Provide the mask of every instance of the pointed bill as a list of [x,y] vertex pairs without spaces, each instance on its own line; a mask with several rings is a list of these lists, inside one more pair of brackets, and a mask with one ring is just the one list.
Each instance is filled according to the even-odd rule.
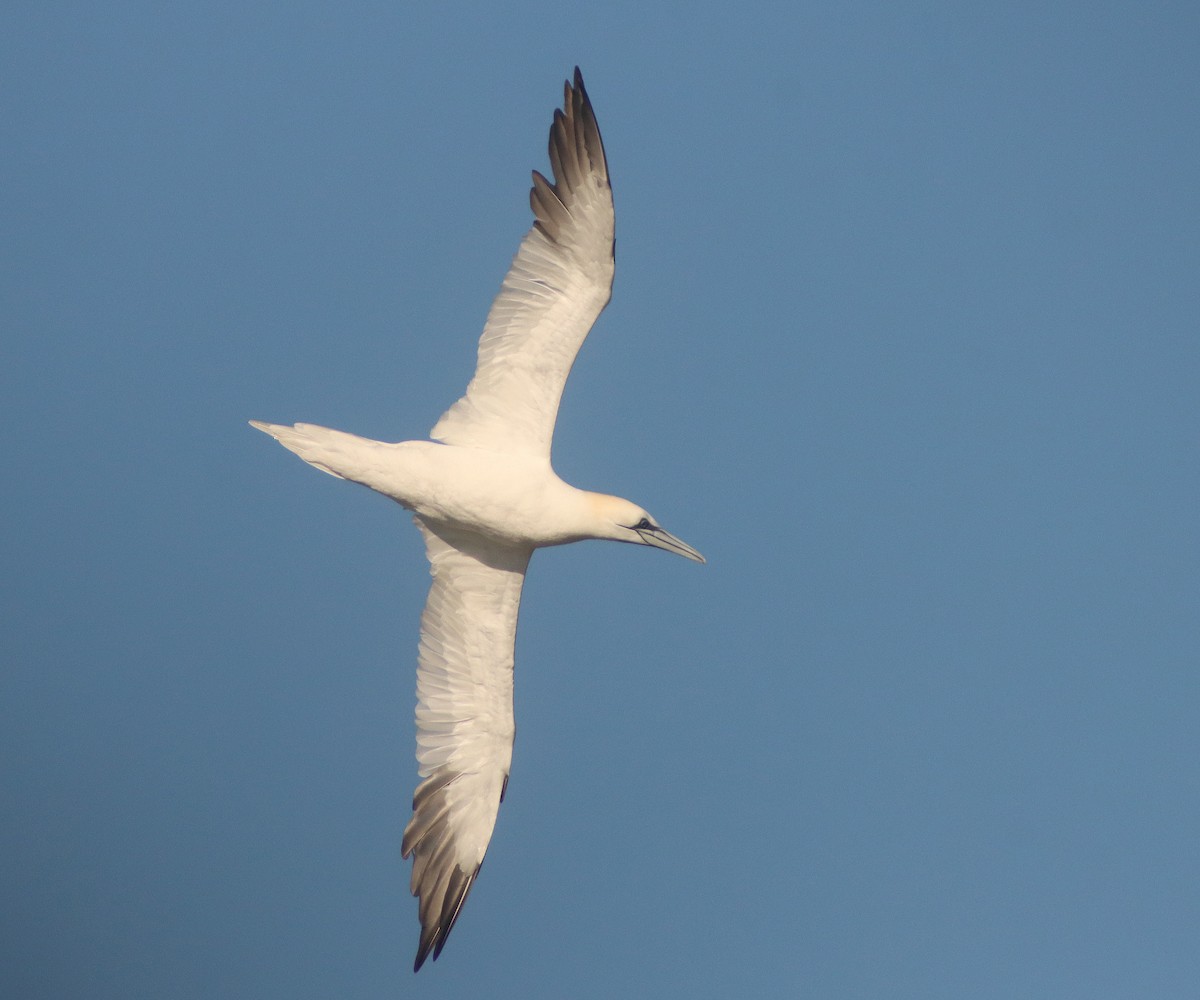
[[637,530],[638,534],[644,543],[685,557],[700,563],[705,563],[706,559],[696,550],[686,543],[661,528],[657,528]]

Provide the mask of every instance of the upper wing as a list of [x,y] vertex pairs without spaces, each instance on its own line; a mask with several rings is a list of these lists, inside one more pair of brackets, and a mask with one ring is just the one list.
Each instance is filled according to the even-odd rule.
[[582,342],[610,298],[614,269],[614,210],[604,150],[595,116],[578,68],[574,69],[574,85],[566,84],[563,111],[556,111],[548,140],[554,184],[534,170],[530,200],[536,222],[524,239],[490,311],[479,345],[477,369],[465,395],[440,418],[430,436],[445,443],[549,456],[555,420],[564,384]]
[[471,532],[429,525],[418,517],[434,579],[421,622],[416,714],[419,772],[424,779],[414,793],[413,815],[403,835],[402,856],[414,855],[410,889],[418,899],[422,929],[414,969],[419,969],[431,951],[437,959],[483,861],[507,782],[514,735],[512,700],[514,640],[522,585],[532,548],[500,545]]

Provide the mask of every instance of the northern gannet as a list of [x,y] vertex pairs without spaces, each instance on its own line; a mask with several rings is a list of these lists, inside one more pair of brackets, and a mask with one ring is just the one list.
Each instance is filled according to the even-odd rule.
[[418,898],[421,932],[413,971],[439,956],[482,864],[508,780],[514,735],[512,695],[515,632],[524,577],[533,549],[588,539],[605,539],[652,546],[704,563],[698,551],[664,530],[648,512],[627,499],[575,489],[557,477],[550,462],[552,434],[564,384],[583,340],[610,298],[614,269],[614,209],[604,149],[593,109],[577,67],[549,132],[549,151],[554,183],[534,170],[530,202],[535,218],[491,308],[479,343],[477,368],[465,394],[439,419],[428,440],[385,443],[310,424],[250,423],[323,472],[367,486],[410,509],[424,538],[433,581],[420,624],[416,721],[420,783],[414,793],[412,817],[403,834],[402,855],[413,858],[411,892]]

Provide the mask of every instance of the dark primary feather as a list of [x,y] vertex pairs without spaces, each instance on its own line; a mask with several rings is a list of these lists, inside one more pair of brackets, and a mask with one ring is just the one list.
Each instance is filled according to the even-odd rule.
[[570,202],[570,193],[599,178],[608,184],[608,174],[606,157],[597,121],[585,88],[580,70],[576,67],[574,73],[574,86],[564,85],[564,110],[556,110],[549,136],[549,155],[555,183],[551,184],[539,171],[533,171],[533,186],[530,193],[530,203],[536,219],[535,226],[554,242],[571,215],[565,205]]
[[413,971],[418,971],[431,953],[435,961],[443,948],[480,869],[478,864],[469,874],[451,860],[454,855],[453,829],[448,820],[447,789],[460,775],[456,772],[445,768],[421,783],[413,795],[413,816],[405,830],[402,845],[402,857],[413,855],[412,894],[419,897],[419,914],[422,928]]

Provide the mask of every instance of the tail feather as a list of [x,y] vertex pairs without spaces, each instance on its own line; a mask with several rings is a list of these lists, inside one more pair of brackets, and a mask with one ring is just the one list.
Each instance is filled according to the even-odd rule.
[[271,436],[283,446],[317,469],[339,478],[361,481],[357,473],[362,464],[364,451],[380,444],[351,434],[316,425],[301,423],[289,426],[251,420],[250,425]]

